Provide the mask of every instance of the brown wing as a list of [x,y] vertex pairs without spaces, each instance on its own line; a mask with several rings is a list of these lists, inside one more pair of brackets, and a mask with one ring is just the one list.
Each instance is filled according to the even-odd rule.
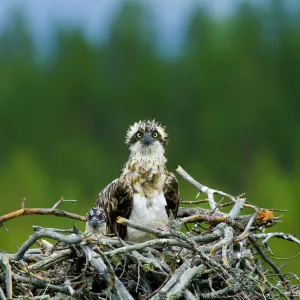
[[167,177],[165,181],[163,189],[165,198],[166,198],[167,206],[166,208],[169,218],[172,211],[173,217],[174,218],[176,218],[178,209],[179,201],[179,193],[178,182],[175,176],[172,172],[167,172]]
[[127,218],[130,214],[132,208],[133,202],[133,193],[132,188],[125,180],[119,179],[115,179],[112,183],[107,186],[98,196],[96,200],[96,206],[103,207],[107,218],[107,233],[116,233],[116,231],[121,238],[124,238],[126,234],[126,226],[116,223],[116,217],[121,216]]

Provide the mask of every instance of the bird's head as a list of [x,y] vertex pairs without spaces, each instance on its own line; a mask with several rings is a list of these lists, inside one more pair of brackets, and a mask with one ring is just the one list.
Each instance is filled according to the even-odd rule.
[[86,224],[95,230],[106,225],[106,217],[103,208],[97,207],[96,207],[89,209],[89,210],[86,215]]
[[165,130],[164,126],[154,120],[151,121],[140,121],[135,123],[131,126],[129,128],[126,135],[126,143],[129,147],[132,153],[140,153],[144,154],[155,153],[159,153],[164,154],[164,149],[168,142],[168,136]]

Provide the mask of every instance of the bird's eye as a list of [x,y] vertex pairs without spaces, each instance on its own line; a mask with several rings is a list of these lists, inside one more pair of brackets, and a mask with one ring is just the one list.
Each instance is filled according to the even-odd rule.
[[158,136],[158,132],[154,131],[152,134],[153,138],[157,138]]
[[136,136],[138,139],[142,138],[143,134],[141,132],[137,132],[136,135]]

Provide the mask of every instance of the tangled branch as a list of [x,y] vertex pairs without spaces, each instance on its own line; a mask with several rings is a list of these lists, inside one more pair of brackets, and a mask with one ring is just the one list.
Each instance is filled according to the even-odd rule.
[[[210,209],[204,209],[200,207],[180,208],[177,219],[162,227],[155,224],[150,228],[120,217],[117,222],[153,235],[153,239],[142,243],[130,243],[111,236],[104,236],[100,238],[85,236],[76,229],[64,230],[34,226],[34,232],[15,253],[0,253],[0,295],[3,299],[15,297],[34,297],[38,299],[47,295],[49,299],[55,296],[68,299],[154,299],[274,299],[283,298],[294,299],[300,295],[299,286],[300,279],[297,275],[283,272],[275,263],[268,244],[270,239],[277,238],[300,245],[300,240],[289,234],[278,232],[269,233],[265,231],[268,227],[276,225],[277,219],[271,210],[261,209],[247,203],[243,195],[236,197],[204,186],[193,180],[183,169],[179,169],[180,173],[202,192],[206,193],[210,202]],[[37,212],[45,211],[54,216],[59,209],[27,209],[23,207],[21,215],[16,212],[0,217],[0,222],[8,221],[12,216],[25,215],[28,211]],[[214,199],[214,194],[219,194],[230,199],[229,205],[233,205],[229,213],[224,213],[219,210],[220,206]],[[248,215],[240,215],[245,206],[252,208],[254,212]],[[53,244],[45,242],[44,238],[55,240]],[[193,225],[186,231],[185,226],[192,223]],[[69,213],[63,211],[63,216],[70,217]],[[41,247],[31,248],[37,242]],[[84,217],[79,216],[77,220],[83,221]],[[196,206],[203,203],[197,200]]]

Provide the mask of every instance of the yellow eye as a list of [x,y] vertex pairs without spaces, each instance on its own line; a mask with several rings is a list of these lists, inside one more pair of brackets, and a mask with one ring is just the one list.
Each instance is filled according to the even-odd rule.
[[141,132],[137,132],[139,133],[136,133],[136,137],[139,139],[142,138],[143,134]]
[[153,138],[157,138],[158,137],[158,133],[157,132],[153,132],[152,134]]

